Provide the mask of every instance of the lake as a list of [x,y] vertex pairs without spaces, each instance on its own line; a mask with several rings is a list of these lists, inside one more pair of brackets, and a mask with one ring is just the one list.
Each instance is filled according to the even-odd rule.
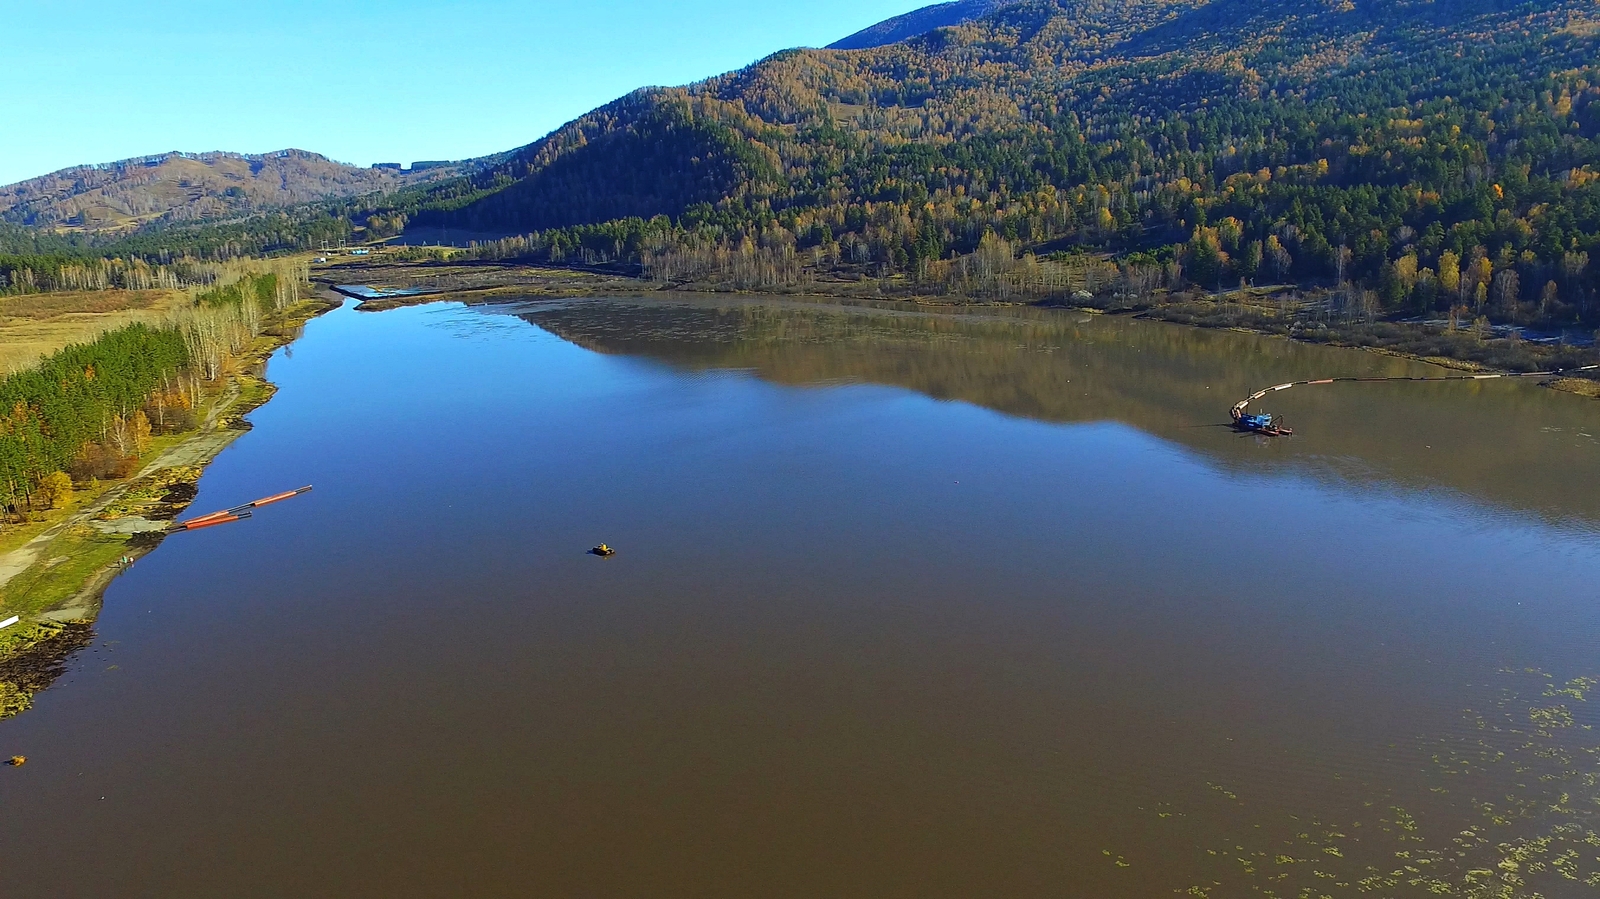
[[282,390],[201,479],[198,513],[314,482],[317,491],[236,525],[173,537],[110,586],[94,644],[28,714],[0,724],[0,755],[27,754],[26,768],[0,770],[0,894],[22,896],[1302,896],[1588,896],[1600,885],[1600,723],[1591,689],[1600,684],[1600,404],[1520,382],[1307,387],[1268,398],[1297,434],[1279,441],[1229,430],[1228,407],[1260,387],[1311,376],[1440,374],[1438,368],[1370,353],[1070,312],[1016,309],[954,314],[733,298],[670,297],[416,307],[372,315],[341,309],[313,322],[268,370]]

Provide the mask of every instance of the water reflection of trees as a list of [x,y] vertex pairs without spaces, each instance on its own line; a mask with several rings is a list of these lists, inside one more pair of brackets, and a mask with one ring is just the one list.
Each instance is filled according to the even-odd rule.
[[[1055,422],[1119,421],[1196,449],[1224,465],[1254,471],[1291,471],[1336,481],[1381,479],[1402,487],[1443,488],[1470,497],[1563,519],[1600,520],[1600,500],[1595,490],[1600,445],[1577,435],[1598,424],[1584,402],[1527,384],[1365,385],[1301,391],[1274,398],[1275,411],[1291,413],[1304,435],[1290,442],[1266,444],[1225,430],[1228,405],[1264,385],[1320,376],[1437,374],[1439,370],[1410,360],[1237,333],[1025,307],[974,314],[930,314],[910,306],[840,306],[711,299],[691,302],[591,301],[528,310],[524,318],[578,345],[600,353],[643,356],[690,369],[744,368],[773,383],[800,386],[854,381],[903,387],[938,399],[966,402],[1014,415]],[[1573,434],[1573,440],[1551,440],[1552,429]]]

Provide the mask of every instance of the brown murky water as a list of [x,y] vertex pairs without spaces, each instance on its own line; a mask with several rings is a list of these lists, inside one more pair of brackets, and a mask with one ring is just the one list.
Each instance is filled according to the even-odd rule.
[[[1306,376],[1424,372],[1416,363],[1232,334],[1037,311],[962,317],[735,300],[583,301],[481,310],[445,306],[319,319],[270,372],[283,390],[203,479],[199,509],[315,481],[318,492],[243,524],[173,539],[112,585],[96,646],[28,715],[0,725],[0,755],[28,754],[27,767],[0,771],[0,894],[24,896],[1424,896],[1587,896],[1600,884],[1600,737],[1593,733],[1600,583],[1600,405],[1523,383],[1314,387],[1274,398],[1299,434],[1274,442],[1231,433],[1226,408],[1256,388]],[[583,553],[602,540],[621,550],[607,561]]]

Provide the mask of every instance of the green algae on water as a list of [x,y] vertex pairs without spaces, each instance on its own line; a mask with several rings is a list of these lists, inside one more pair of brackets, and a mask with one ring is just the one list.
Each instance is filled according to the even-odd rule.
[[[1254,895],[1278,899],[1338,899],[1349,896],[1416,897],[1444,896],[1465,899],[1550,899],[1600,894],[1600,751],[1591,734],[1600,712],[1587,702],[1600,678],[1578,677],[1563,682],[1538,669],[1501,671],[1502,680],[1483,708],[1466,710],[1461,733],[1421,740],[1417,746],[1429,763],[1417,792],[1431,796],[1420,806],[1403,805],[1385,794],[1361,801],[1375,816],[1335,825],[1308,814],[1253,825],[1204,852],[1217,863],[1201,882],[1175,890],[1189,896]],[[1207,782],[1209,795],[1236,807],[1244,804],[1235,791]]]

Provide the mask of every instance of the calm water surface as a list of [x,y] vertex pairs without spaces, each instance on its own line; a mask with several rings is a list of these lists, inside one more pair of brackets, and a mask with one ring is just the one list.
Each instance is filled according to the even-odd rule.
[[[314,322],[269,371],[282,390],[201,481],[200,511],[315,482],[318,491],[239,525],[174,538],[111,586],[95,645],[31,713],[0,725],[0,755],[28,754],[27,767],[0,771],[0,894],[22,896],[1426,896],[1589,896],[1600,892],[1600,738],[1589,676],[1600,675],[1600,404],[1517,383],[1309,388],[1270,401],[1300,433],[1275,443],[1229,432],[1226,408],[1256,388],[1310,375],[1426,373],[1418,363],[1240,335],[1043,311],[949,317],[795,304],[684,299],[575,301],[477,309],[438,305],[367,316],[344,309]],[[609,561],[584,554],[602,540],[621,550]]]

